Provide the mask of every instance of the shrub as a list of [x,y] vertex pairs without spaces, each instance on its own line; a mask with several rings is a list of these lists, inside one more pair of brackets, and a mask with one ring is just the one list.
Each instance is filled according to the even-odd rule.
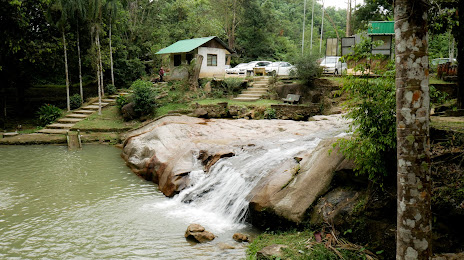
[[228,95],[233,95],[237,93],[241,90],[241,88],[243,81],[241,78],[225,78],[223,82],[222,81],[222,86],[227,94]]
[[81,107],[82,103],[82,100],[80,95],[79,94],[75,94],[70,97],[70,108],[72,109],[76,109],[80,107]]
[[119,95],[116,99],[116,104],[119,111],[121,111],[122,107],[123,107],[127,104],[130,103],[129,99],[124,95]]
[[266,108],[265,112],[264,113],[264,118],[267,119],[275,119],[277,118],[276,111],[275,109],[271,108]]
[[133,93],[134,111],[141,115],[147,115],[153,112],[156,105],[155,100],[156,93],[153,87],[153,84],[149,81],[137,80],[131,85],[130,89],[132,89]]
[[105,94],[108,95],[112,95],[116,93],[117,91],[116,87],[112,84],[107,84],[105,87]]
[[296,70],[292,71],[291,75],[296,77],[303,81],[304,84],[308,85],[312,85],[313,80],[321,75],[322,71],[321,67],[317,64],[317,57],[314,55],[307,54],[299,56],[295,61],[295,64]]
[[62,113],[61,109],[53,105],[47,104],[41,106],[37,112],[39,124],[40,126],[44,126],[49,124],[53,122],[58,118],[60,117]]
[[387,176],[395,172],[396,166],[396,109],[395,86],[394,78],[363,79],[357,78],[349,78],[343,86],[343,90],[349,95],[349,99],[345,104],[349,110],[347,117],[353,119],[350,129],[353,133],[351,139],[340,139],[337,143],[346,157],[354,160],[356,173],[367,175],[371,181],[383,186]]

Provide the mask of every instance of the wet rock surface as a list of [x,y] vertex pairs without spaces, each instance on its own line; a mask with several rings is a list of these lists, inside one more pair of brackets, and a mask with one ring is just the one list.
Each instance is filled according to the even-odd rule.
[[[347,122],[339,116],[324,116],[316,117],[314,121],[302,122],[283,120],[239,120],[203,119],[184,116],[168,116],[154,122],[130,133],[125,142],[122,156],[134,172],[146,179],[153,181],[159,185],[159,189],[167,196],[173,196],[190,185],[189,174],[193,171],[203,170],[206,174],[221,158],[234,157],[238,154],[252,154],[256,152],[264,153],[275,150],[287,151],[297,145],[298,150],[300,145],[316,144],[320,138],[325,139],[344,131]],[[293,156],[266,172],[263,179],[248,197],[253,203],[253,210],[260,212],[263,208],[292,222],[301,222],[304,213],[315,199],[325,192],[332,176],[331,172],[344,164],[344,157],[336,152],[327,155],[333,141],[321,141],[321,147],[301,148],[303,152],[297,156],[298,160]],[[312,191],[308,193],[308,182],[314,182]],[[315,173],[325,168],[321,175]],[[313,153],[306,152],[314,148]]]
[[185,238],[190,239],[191,239],[197,242],[202,243],[208,242],[214,240],[216,236],[212,233],[208,231],[206,231],[204,227],[198,224],[190,224],[185,233]]

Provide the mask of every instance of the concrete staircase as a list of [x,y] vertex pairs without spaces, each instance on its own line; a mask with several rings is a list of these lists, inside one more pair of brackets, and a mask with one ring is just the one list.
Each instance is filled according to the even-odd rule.
[[[78,122],[88,117],[92,114],[98,111],[99,105],[97,101],[73,111],[69,114],[53,123],[38,131],[38,133],[49,134],[67,134],[70,129]],[[116,103],[116,99],[120,94],[126,95],[129,93],[121,93],[109,96],[108,98],[102,99],[102,108],[109,105],[113,105]]]
[[261,96],[267,93],[269,84],[269,77],[263,76],[261,77],[254,77],[254,81],[251,88],[249,88],[246,90],[242,91],[242,93],[237,96],[234,100],[239,101],[251,101],[249,102],[260,100]]

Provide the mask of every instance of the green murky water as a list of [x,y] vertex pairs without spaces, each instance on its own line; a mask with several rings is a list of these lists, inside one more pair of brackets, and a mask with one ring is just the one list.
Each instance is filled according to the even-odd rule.
[[[95,145],[86,145],[82,150],[68,151],[66,147],[58,146],[0,146],[0,259],[240,259],[245,257],[245,246],[235,242],[231,239],[233,232],[247,232],[247,230],[223,230],[215,234],[219,237],[208,244],[190,244],[183,236],[189,221],[169,213],[170,208],[156,206],[170,201],[155,188],[154,184],[136,177],[125,165],[120,156],[120,150],[111,146]],[[224,244],[234,247],[234,249],[224,249]]]

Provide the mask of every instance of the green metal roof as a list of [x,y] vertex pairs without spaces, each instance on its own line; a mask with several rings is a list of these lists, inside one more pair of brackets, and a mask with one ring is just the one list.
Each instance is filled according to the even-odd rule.
[[394,21],[369,21],[368,32],[369,35],[393,35],[395,34],[394,29]]
[[211,37],[206,37],[190,39],[182,40],[175,43],[167,47],[162,49],[155,54],[161,54],[182,53],[186,53],[190,52],[204,44],[216,38],[217,41],[226,48],[229,52],[233,53],[233,51],[228,48],[228,46],[217,37],[215,36],[209,36]]

